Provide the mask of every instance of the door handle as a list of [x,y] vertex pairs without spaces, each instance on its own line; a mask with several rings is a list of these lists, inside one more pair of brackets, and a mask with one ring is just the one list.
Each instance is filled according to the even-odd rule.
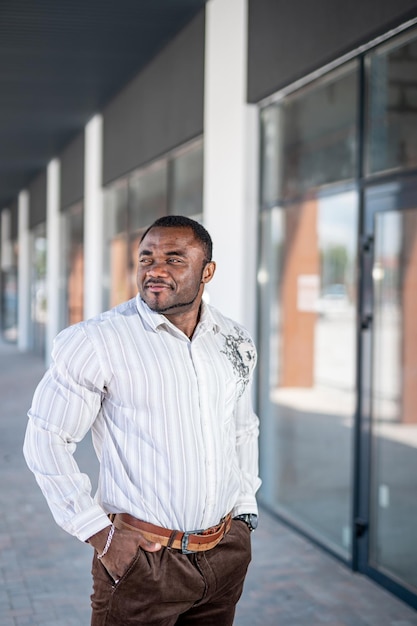
[[354,520],[355,534],[357,538],[359,538],[363,536],[367,530],[368,528],[368,523],[364,520],[361,518],[357,518]]
[[372,323],[373,319],[373,315],[371,314],[367,314],[363,316],[361,322],[361,329],[364,330],[368,330],[370,327]]

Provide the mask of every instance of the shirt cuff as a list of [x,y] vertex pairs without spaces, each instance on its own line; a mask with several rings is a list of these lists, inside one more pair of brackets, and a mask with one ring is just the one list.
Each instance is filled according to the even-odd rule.
[[258,515],[258,509],[255,497],[247,495],[240,497],[235,505],[232,510],[232,517],[235,517],[239,515],[246,514],[253,514]]
[[87,510],[83,511],[72,518],[70,527],[66,528],[69,533],[75,536],[80,540],[84,542],[88,540],[92,536],[111,524],[108,516],[99,505],[95,505]]

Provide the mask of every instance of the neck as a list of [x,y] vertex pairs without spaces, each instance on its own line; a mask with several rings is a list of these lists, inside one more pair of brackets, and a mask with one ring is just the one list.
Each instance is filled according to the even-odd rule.
[[186,312],[180,313],[166,313],[164,314],[167,319],[184,333],[190,339],[192,338],[193,334],[198,323],[200,319],[201,306],[199,306],[197,310],[191,310]]

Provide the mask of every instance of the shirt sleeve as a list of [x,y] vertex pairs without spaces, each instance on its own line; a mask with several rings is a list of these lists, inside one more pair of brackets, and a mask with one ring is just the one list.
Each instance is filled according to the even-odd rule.
[[236,412],[236,448],[240,472],[241,487],[239,497],[232,512],[233,516],[248,513],[252,513],[257,514],[258,510],[255,495],[261,484],[259,473],[259,454],[258,450],[259,428],[259,420],[253,409],[252,396],[252,385],[253,373],[256,362],[256,353],[253,347],[249,370],[249,379],[245,385],[244,390],[237,401]]
[[73,326],[59,334],[55,341],[51,365],[36,389],[30,410],[23,451],[28,466],[35,476],[56,521],[64,530],[84,541],[110,524],[106,512],[92,499],[91,484],[89,477],[81,472],[73,456],[77,445],[90,429],[100,410],[105,382],[101,368],[90,340],[82,327]]

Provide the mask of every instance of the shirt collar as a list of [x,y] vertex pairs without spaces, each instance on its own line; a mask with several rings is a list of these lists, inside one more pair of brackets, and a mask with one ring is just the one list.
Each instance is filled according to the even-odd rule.
[[201,304],[201,312],[199,324],[198,323],[197,328],[200,332],[211,331],[217,334],[220,330],[220,325],[216,321],[213,314],[212,310],[207,303],[203,300]]
[[[139,314],[152,329],[156,332],[167,328],[171,328],[180,332],[163,314],[151,310],[148,306],[142,299],[138,293],[136,299],[136,306]],[[216,333],[220,332],[220,326],[216,321],[210,308],[203,300],[201,306],[201,311],[200,320],[195,330],[194,337],[195,337],[209,331]]]

